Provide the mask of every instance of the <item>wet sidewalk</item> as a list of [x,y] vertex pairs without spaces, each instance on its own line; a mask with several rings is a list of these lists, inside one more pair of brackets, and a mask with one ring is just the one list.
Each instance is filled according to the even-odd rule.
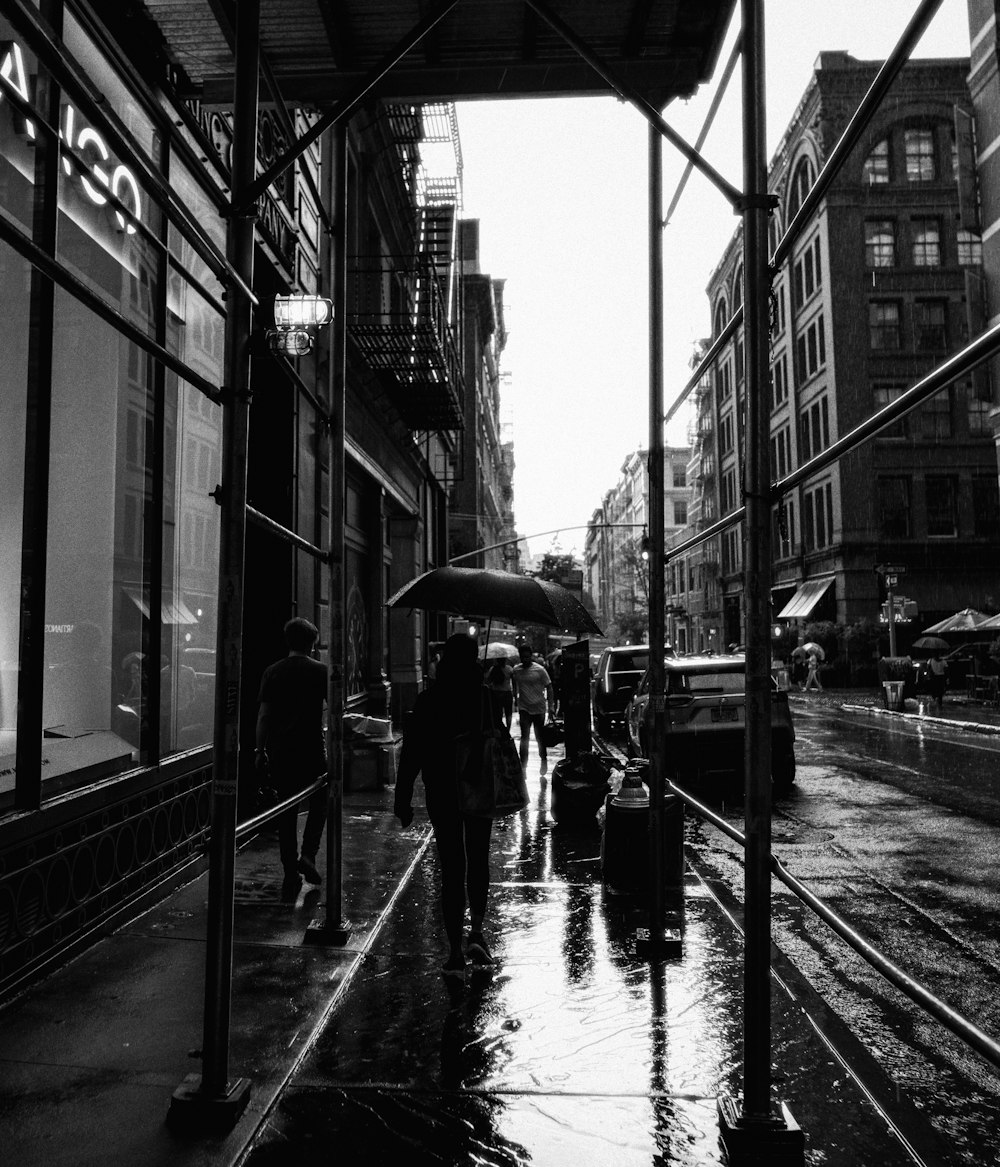
[[[716,1110],[718,1095],[742,1090],[742,948],[738,908],[688,871],[683,955],[657,966],[635,959],[633,904],[603,890],[597,826],[552,822],[549,786],[533,754],[529,766],[530,808],[494,829],[489,927],[500,967],[454,986],[439,973],[445,949],[439,924],[436,858],[422,813],[406,832],[391,817],[391,790],[347,794],[344,820],[346,913],[353,927],[347,950],[303,946],[304,929],[320,911],[321,893],[308,890],[294,906],[279,903],[280,874],[273,837],[262,836],[238,857],[231,1073],[253,1081],[251,1105],[234,1130],[221,1138],[184,1138],[165,1124],[171,1092],[197,1063],[201,1034],[206,886],[204,876],[35,987],[0,1012],[0,1133],[6,1160],[20,1167],[103,1164],[278,1164],[539,1165],[724,1164]],[[837,1026],[777,951],[772,1000],[774,1089],[806,1134],[806,1164],[842,1167],[914,1163],[901,1135],[922,1149],[924,1163],[947,1163],[925,1119],[902,1101],[891,1114],[872,1101],[889,1093],[858,1042],[829,1038]]]
[[962,691],[945,693],[942,708],[938,709],[930,696],[906,697],[903,710],[888,710],[881,689],[831,689],[803,691],[793,688],[788,695],[794,707],[825,707],[882,718],[899,718],[911,722],[936,723],[987,735],[1000,734],[1000,708],[988,702],[970,699]]

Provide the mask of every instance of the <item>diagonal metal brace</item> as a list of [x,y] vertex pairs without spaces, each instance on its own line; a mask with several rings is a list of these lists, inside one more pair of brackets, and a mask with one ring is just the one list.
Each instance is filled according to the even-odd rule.
[[297,160],[324,133],[338,123],[349,119],[363,103],[382,78],[458,4],[461,0],[442,0],[405,36],[382,59],[360,84],[353,95],[344,99],[315,123],[232,201],[230,215],[242,215],[265,193],[269,186]]
[[533,10],[579,54],[618,95],[638,109],[652,126],[682,153],[694,167],[712,182],[732,205],[741,197],[741,192],[722,175],[695,149],[668,124],[652,104],[636,89],[623,79],[558,16],[550,10],[543,0],[525,0],[526,5]]

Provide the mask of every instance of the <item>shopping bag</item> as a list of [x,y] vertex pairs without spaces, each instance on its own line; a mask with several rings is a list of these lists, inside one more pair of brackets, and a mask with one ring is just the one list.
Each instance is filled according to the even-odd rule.
[[516,744],[506,731],[489,729],[477,734],[460,735],[456,740],[456,756],[459,761],[458,775],[459,807],[461,813],[475,817],[497,819],[516,813],[528,806],[529,798]]

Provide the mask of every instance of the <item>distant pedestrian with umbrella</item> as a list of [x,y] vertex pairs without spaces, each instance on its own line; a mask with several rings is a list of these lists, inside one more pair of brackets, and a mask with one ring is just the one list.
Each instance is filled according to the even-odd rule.
[[476,641],[462,632],[445,641],[434,685],[419,695],[404,728],[403,743],[395,788],[394,813],[404,829],[413,821],[412,798],[417,774],[423,778],[428,815],[432,824],[440,867],[442,912],[450,951],[442,971],[447,978],[465,978],[466,954],[463,950],[463,929],[467,901],[471,918],[466,952],[474,964],[487,967],[495,963],[483,935],[490,876],[489,855],[492,819],[461,814],[459,806],[457,735],[477,733],[482,729],[484,688]]
[[942,657],[940,650],[935,649],[928,663],[928,680],[931,697],[935,702],[938,710],[943,710],[943,700],[946,684],[946,663]]
[[913,642],[912,648],[921,651],[927,651],[931,654],[924,671],[924,678],[931,696],[939,710],[943,709],[943,698],[947,680],[947,664],[941,653],[949,649],[949,643],[938,636],[924,635]]
[[805,692],[814,686],[817,691],[822,691],[823,687],[819,677],[819,667],[823,654],[821,647],[813,643],[803,646],[807,654],[807,674],[804,688]]

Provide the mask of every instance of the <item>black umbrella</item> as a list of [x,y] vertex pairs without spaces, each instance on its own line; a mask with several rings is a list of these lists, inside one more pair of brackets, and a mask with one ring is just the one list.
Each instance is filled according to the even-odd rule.
[[387,600],[388,606],[418,608],[464,616],[499,617],[552,627],[603,634],[579,600],[565,588],[553,582],[497,570],[444,566],[427,572],[406,584]]
[[948,651],[950,647],[949,643],[939,637],[924,635],[915,640],[911,648],[934,652]]

